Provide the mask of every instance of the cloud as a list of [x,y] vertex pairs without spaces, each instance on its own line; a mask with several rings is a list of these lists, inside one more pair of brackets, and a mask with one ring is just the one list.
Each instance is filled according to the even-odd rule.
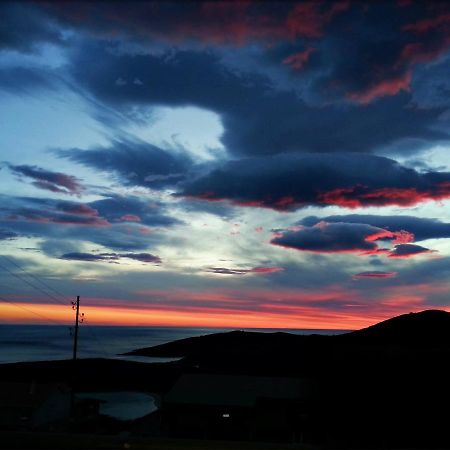
[[118,255],[109,253],[96,254],[77,252],[72,252],[61,255],[60,259],[91,262],[104,261],[116,261],[119,259]]
[[385,79],[374,82],[372,85],[366,86],[363,90],[350,92],[347,95],[349,99],[360,103],[367,104],[380,97],[389,96],[393,96],[402,91],[410,92],[410,85],[412,76],[410,72],[405,73],[389,79]]
[[288,248],[292,248],[297,250],[324,253],[342,253],[353,252],[365,254],[376,254],[379,248],[372,236],[385,237],[389,235],[382,229],[368,225],[360,224],[332,223],[321,222],[311,227],[300,227],[295,229],[278,232],[275,237],[271,240],[272,244]]
[[[241,45],[253,42],[274,42],[299,38],[317,39],[323,35],[325,29],[334,18],[348,9],[351,3],[346,0],[331,3],[324,1],[304,1],[300,3],[285,4],[283,8],[273,4],[247,1],[231,2],[216,2],[212,1],[163,4],[135,2],[129,2],[126,8],[118,2],[107,6],[101,3],[77,3],[75,8],[68,7],[67,3],[62,7],[56,3],[45,5],[44,9],[59,19],[62,23],[84,29],[97,36],[111,35],[112,32],[124,36],[134,35],[136,39],[147,41],[159,40],[173,44],[182,41],[194,41],[202,43],[218,45]],[[81,15],[84,21],[78,20]]]
[[332,155],[320,154],[285,154],[268,157],[252,158],[230,161],[206,174],[188,182],[177,196],[214,201],[227,200],[237,205],[270,208],[278,210],[291,210],[311,205],[320,206],[335,205],[350,208],[369,206],[410,206],[426,201],[450,198],[450,172],[433,172],[421,173],[403,166],[391,159],[373,155],[358,155],[345,153]]
[[139,216],[131,214],[126,214],[120,217],[121,222],[122,221],[127,222],[141,222],[141,218]]
[[0,15],[2,18],[2,28],[0,34],[0,49],[10,49],[25,52],[30,52],[35,49],[36,45],[44,42],[59,43],[63,43],[62,34],[42,8],[37,4],[6,1],[0,4]]
[[149,253],[127,253],[129,254],[124,254],[120,255],[120,257],[125,258],[127,258],[146,263],[162,263],[161,259],[157,256],[153,255]]
[[[212,111],[220,116],[224,130],[221,141],[232,155],[267,155],[286,152],[340,152],[347,151],[369,153],[387,149],[410,153],[438,142],[447,142],[449,137],[447,130],[436,129],[436,123],[443,112],[442,108],[411,108],[408,94],[389,97],[365,106],[363,115],[359,104],[348,104],[347,94],[351,86],[342,93],[345,106],[313,93],[315,76],[323,78],[323,67],[317,69],[317,75],[308,74],[303,95],[293,87],[276,84],[264,69],[250,71],[244,67],[235,68],[228,64],[220,51],[171,50],[152,54],[128,54],[113,44],[91,43],[81,45],[73,53],[68,70],[81,89],[133,121],[140,115],[144,118],[152,106],[184,107],[192,106]],[[139,174],[138,180],[143,183],[147,175],[172,175],[184,172],[184,163],[180,170],[160,171],[143,174],[138,170],[129,171]],[[78,162],[95,165],[86,151]],[[114,83],[120,77],[130,82],[120,88]],[[145,87],[131,83],[138,76]],[[120,171],[120,163],[105,167]],[[313,103],[305,101],[311,96],[318,99]],[[92,153],[96,162],[100,157]],[[127,172],[121,176],[131,182],[127,177]],[[138,160],[142,162],[142,155],[137,155]],[[278,111],[283,111],[282,120]],[[320,123],[320,134],[316,131]],[[359,76],[359,66],[355,73]],[[334,58],[328,63],[333,65]],[[317,87],[322,92],[325,88]]]
[[[18,233],[49,239],[88,241],[114,249],[123,250],[145,250],[157,240],[161,240],[161,234],[156,227],[169,227],[181,221],[167,215],[162,205],[132,196],[128,197],[117,196],[103,199],[85,204],[77,202],[28,197],[19,197],[1,196],[2,208],[0,215],[0,225],[13,228]],[[120,218],[125,214],[133,214],[141,216],[141,222],[125,222]]]
[[21,178],[24,177],[34,180],[32,183],[35,187],[53,192],[74,195],[80,195],[84,190],[84,188],[76,177],[58,172],[49,171],[36,166],[20,165],[16,166],[9,163],[8,167],[13,173]]
[[66,253],[60,256],[60,259],[90,262],[109,262],[118,263],[121,259],[126,258],[131,259],[145,263],[152,263],[159,264],[163,261],[157,256],[153,255],[149,253],[128,253],[124,254],[112,253],[99,253],[97,254],[93,253],[71,252],[70,253]]
[[122,140],[116,139],[107,147],[98,147],[87,150],[75,149],[61,150],[57,152],[60,156],[88,167],[105,172],[111,172],[117,175],[123,184],[134,186],[143,186],[158,189],[174,185],[184,179],[192,163],[186,154],[167,151],[146,142],[138,140]]
[[230,268],[214,267],[210,267],[205,271],[217,274],[232,275],[245,275],[251,273],[261,274],[274,273],[279,272],[284,270],[280,267],[255,267],[250,269]]
[[308,47],[303,51],[292,54],[286,57],[282,62],[287,65],[294,70],[299,70],[303,69],[308,62],[311,55],[316,49],[312,47]]
[[[301,251],[320,253],[355,253],[361,255],[385,255],[391,258],[404,258],[411,257],[424,252],[430,252],[429,249],[410,243],[414,236],[402,231],[395,232],[365,224],[355,223],[335,223],[319,222],[311,227],[305,226],[299,226],[289,230],[278,231],[270,243],[274,245]],[[395,245],[393,249],[380,247],[378,241],[390,241]]]
[[395,246],[393,250],[389,253],[388,257],[393,258],[409,258],[420,254],[434,252],[427,248],[418,245],[412,244],[400,244]]
[[169,226],[178,223],[182,221],[168,215],[165,206],[160,203],[135,196],[128,196],[110,195],[109,197],[89,203],[90,207],[98,211],[100,215],[106,218],[110,223],[132,222],[139,223],[143,225],[154,227],[161,226]]
[[354,275],[353,276],[354,279],[379,279],[394,278],[397,276],[397,272],[372,271],[364,271],[366,272],[361,272]]
[[12,231],[5,229],[0,229],[0,240],[11,240],[16,239],[19,235],[16,233]]
[[321,217],[310,216],[303,219],[297,224],[309,226],[312,226],[322,221],[330,223],[338,222],[364,224],[386,229],[394,232],[404,230],[412,234],[415,241],[420,241],[428,239],[450,238],[450,223],[443,222],[437,219],[398,215],[394,216],[371,215],[357,214],[350,214],[348,215],[337,215]]
[[[168,62],[174,55],[174,50],[181,48],[222,52],[230,47],[258,47],[264,61],[274,47],[290,44],[315,45],[322,53],[307,84],[307,90],[315,90],[315,95],[322,98],[368,104],[389,96],[396,96],[409,90],[411,78],[416,67],[434,61],[447,51],[450,43],[448,29],[448,8],[440,7],[441,14],[422,19],[430,13],[426,4],[416,6],[413,13],[406,13],[393,2],[367,5],[348,1],[303,1],[281,6],[277,4],[245,1],[233,3],[223,2],[196,2],[161,5],[138,2],[125,6],[119,3],[107,6],[100,2],[88,4],[70,3],[33,5],[31,17],[39,13],[47,18],[40,23],[54,26],[53,22],[58,22],[61,28],[74,30],[94,41],[120,42],[126,50],[141,48],[157,54],[170,49],[164,57]],[[139,72],[134,70],[136,61],[129,77],[123,74],[130,71],[122,64],[122,73],[116,73],[110,87],[126,87],[125,92],[143,92],[142,86],[149,86]],[[292,56],[291,64],[286,64],[286,69],[303,67],[303,57],[296,51],[277,62],[284,67],[283,61]],[[345,108],[339,108],[336,115],[350,112]],[[419,111],[407,111],[410,116],[421,115]],[[103,77],[109,71],[98,70]],[[108,88],[104,87],[102,91],[106,95]],[[37,34],[36,41],[40,42],[41,37]],[[380,127],[384,135],[389,132]],[[99,58],[103,63],[108,64],[104,58]],[[116,56],[125,56],[123,51]]]

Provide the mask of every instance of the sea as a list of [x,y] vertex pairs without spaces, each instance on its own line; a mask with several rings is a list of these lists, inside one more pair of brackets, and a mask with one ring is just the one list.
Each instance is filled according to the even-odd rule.
[[[165,327],[102,326],[97,326],[81,324],[79,328],[77,358],[109,358],[143,362],[165,362],[172,361],[178,358],[159,358],[136,356],[125,356],[121,354],[137,349],[158,345],[176,340],[210,334],[235,330],[230,328],[199,328]],[[0,324],[0,363],[28,362],[71,359],[73,354],[73,328],[68,326],[48,325],[26,325]],[[349,330],[275,329],[249,329],[243,328],[244,331],[272,332],[280,331],[298,334],[322,334],[329,335],[345,333]]]

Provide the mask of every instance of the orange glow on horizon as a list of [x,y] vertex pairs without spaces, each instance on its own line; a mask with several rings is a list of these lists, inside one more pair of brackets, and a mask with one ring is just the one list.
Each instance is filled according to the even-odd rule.
[[[217,310],[194,311],[172,310],[168,308],[141,308],[121,306],[82,306],[81,310],[85,315],[87,323],[91,325],[140,326],[199,327],[234,328],[281,328],[304,329],[356,329],[363,328],[396,315],[412,311],[416,312],[425,309],[421,304],[405,305],[400,302],[394,305],[394,310],[390,308],[378,311],[360,311],[358,307],[353,310],[350,304],[347,311],[335,311],[321,310],[317,308],[293,308],[290,315],[285,311],[277,313],[277,307],[270,311],[231,311]],[[21,309],[15,305],[1,303],[0,308],[0,323],[33,324],[51,324],[72,325],[74,320],[74,312],[67,306],[51,304],[20,303]],[[403,308],[396,311],[396,305]]]

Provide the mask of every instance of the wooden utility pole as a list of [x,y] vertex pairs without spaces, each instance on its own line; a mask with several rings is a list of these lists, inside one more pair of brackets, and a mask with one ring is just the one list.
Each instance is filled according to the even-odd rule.
[[77,357],[77,351],[78,337],[79,317],[79,312],[80,296],[77,296],[76,304],[74,309],[76,310],[76,314],[75,327],[74,333],[73,352],[73,361],[76,361]]
[[73,351],[73,360],[71,389],[70,400],[70,416],[72,421],[76,420],[75,419],[75,385],[77,377],[77,367],[76,363],[77,359],[78,332],[80,315],[79,312],[80,300],[80,296],[77,296],[76,303],[72,301],[72,309],[76,311],[75,324],[74,334]]

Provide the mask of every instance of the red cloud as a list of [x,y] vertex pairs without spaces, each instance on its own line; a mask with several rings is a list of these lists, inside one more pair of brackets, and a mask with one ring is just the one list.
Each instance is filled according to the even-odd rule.
[[[320,222],[310,227],[304,226],[279,232],[271,240],[271,244],[304,252],[332,254],[337,253],[351,253],[365,256],[372,255],[384,255],[390,258],[406,258],[415,256],[419,254],[432,252],[428,249],[411,243],[414,238],[413,234],[405,231],[393,232],[381,228],[359,223],[331,222]],[[394,249],[382,248],[378,245],[379,240],[390,240],[394,245]]]
[[54,192],[75,195],[73,194],[79,195],[83,192],[84,188],[76,177],[62,173],[46,170],[37,166],[20,165],[16,166],[10,164],[9,169],[21,179],[24,177],[34,180],[31,184],[40,189],[48,190]]
[[357,186],[350,188],[339,188],[325,193],[319,194],[318,199],[322,204],[336,205],[349,208],[357,208],[365,206],[386,206],[390,205],[403,206],[412,206],[425,201],[435,200],[442,200],[450,198],[450,182],[439,183],[435,188],[425,191],[420,191],[415,188],[386,188],[372,189],[362,186]]
[[98,211],[88,205],[80,203],[79,204],[75,203],[63,203],[60,205],[60,209],[65,212],[70,214],[81,215],[94,216],[98,216]]
[[288,15],[286,22],[286,27],[293,39],[298,36],[309,38],[318,38],[322,36],[325,25],[330,22],[335,15],[348,9],[350,2],[346,1],[334,2],[330,3],[321,1],[304,1],[295,5]]
[[279,267],[256,267],[250,270],[253,273],[274,273],[279,272],[284,270],[283,268]]
[[291,55],[284,59],[282,62],[287,65],[291,68],[295,70],[301,70],[306,64],[309,60],[311,54],[317,50],[311,47],[307,47],[303,52],[299,52]]
[[[416,41],[405,44],[399,55],[396,63],[392,66],[384,68],[386,73],[394,69],[397,74],[393,76],[387,76],[383,79],[374,82],[362,90],[348,93],[347,96],[350,100],[364,104],[368,104],[376,98],[395,95],[402,91],[410,92],[410,87],[413,67],[418,64],[428,63],[435,60],[444,54],[450,46],[450,13],[445,13],[432,18],[423,19],[416,22],[404,25],[401,30],[408,32],[413,33],[422,41]],[[374,68],[372,70],[376,73],[380,69]],[[432,32],[433,38],[427,35]]]
[[408,24],[403,27],[403,30],[413,32],[418,34],[422,34],[427,33],[445,25],[450,25],[450,13],[446,13],[432,18],[423,19],[414,23]]
[[124,222],[141,222],[141,218],[139,216],[132,214],[126,214],[121,217],[120,220]]
[[92,32],[102,36],[108,36],[131,32],[147,38],[156,38],[168,41],[185,41],[191,39],[217,45],[226,43],[240,45],[252,40],[264,40],[270,42],[284,40],[294,41],[297,37],[316,39],[322,36],[326,25],[332,21],[335,16],[349,8],[350,1],[339,1],[331,2],[320,0],[308,0],[291,4],[287,3],[288,7],[281,9],[270,3],[238,0],[234,1],[179,2],[175,8],[171,3],[139,2],[135,3],[132,9],[120,3],[106,7],[88,2],[80,2],[75,9],[67,5],[62,6],[56,2],[42,2],[41,4],[54,14],[77,26],[83,25]]
[[392,96],[397,94],[401,91],[410,91],[410,85],[412,76],[410,70],[396,77],[376,82],[362,90],[348,93],[347,96],[350,100],[363,104],[367,104],[377,98],[387,96]]
[[426,63],[434,60],[441,56],[447,49],[450,45],[450,37],[446,37],[439,45],[428,46],[423,43],[410,43],[405,45],[403,49],[401,54],[399,63],[403,63],[406,62],[410,64]]
[[404,244],[409,243],[414,241],[414,235],[404,230],[396,232],[392,232],[388,230],[384,230],[367,236],[365,240],[370,242],[382,239],[392,239],[392,244]]
[[367,272],[363,272],[353,275],[353,279],[362,279],[366,278],[371,279],[380,279],[393,278],[397,276],[397,272],[393,272],[373,271],[365,271]]

